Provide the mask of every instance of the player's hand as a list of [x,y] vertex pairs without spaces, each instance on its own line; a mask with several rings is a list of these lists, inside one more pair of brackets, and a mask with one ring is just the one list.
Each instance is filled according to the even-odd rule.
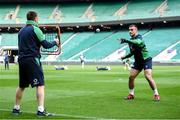
[[123,64],[125,64],[127,62],[123,59],[126,59],[124,56],[120,58]]
[[120,59],[123,61],[125,58],[123,55]]
[[59,39],[55,39],[56,44],[59,48],[60,44],[60,43]]
[[58,31],[59,35],[60,33],[60,28],[57,24],[55,27]]
[[122,38],[121,37],[120,42],[122,44],[127,42],[127,40],[123,38]]
[[59,30],[60,28],[58,25],[54,26],[57,27],[55,28]]

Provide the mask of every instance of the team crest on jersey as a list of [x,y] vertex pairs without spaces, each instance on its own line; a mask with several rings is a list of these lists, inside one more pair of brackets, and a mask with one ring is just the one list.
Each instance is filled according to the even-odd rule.
[[38,79],[35,78],[33,81],[34,86],[35,85],[38,85],[39,83]]

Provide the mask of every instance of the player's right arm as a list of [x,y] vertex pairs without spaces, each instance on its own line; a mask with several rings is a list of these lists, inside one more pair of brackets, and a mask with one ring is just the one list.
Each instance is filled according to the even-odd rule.
[[138,38],[136,39],[130,40],[122,38],[119,40],[121,40],[121,44],[124,43],[128,43],[140,46],[141,45],[145,42],[141,41],[143,40]]
[[47,49],[50,48],[54,47],[55,45],[59,45],[59,40],[54,40],[56,41],[48,42],[49,41],[45,40],[45,36],[41,30],[39,29],[41,28],[37,28],[39,27],[34,26],[34,31],[40,42],[43,47]]
[[123,60],[132,56],[133,54],[131,51],[130,53],[123,57],[120,58]]

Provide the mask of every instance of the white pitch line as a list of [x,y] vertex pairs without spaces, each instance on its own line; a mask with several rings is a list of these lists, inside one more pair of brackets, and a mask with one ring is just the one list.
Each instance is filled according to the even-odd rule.
[[[104,118],[90,117],[88,116],[76,115],[62,114],[53,114],[52,118],[54,116],[70,117],[74,117],[71,119],[75,118],[84,119],[104,119]],[[26,113],[37,114],[35,112],[29,111],[22,111],[22,113]],[[11,112],[11,110],[7,109],[0,109],[0,111]],[[50,115],[49,117],[51,117]]]

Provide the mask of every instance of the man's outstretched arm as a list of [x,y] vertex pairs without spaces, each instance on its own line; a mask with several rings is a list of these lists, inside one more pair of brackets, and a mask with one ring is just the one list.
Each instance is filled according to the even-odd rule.
[[123,57],[121,57],[122,60],[128,58],[132,56],[133,54],[131,51],[130,53]]
[[119,39],[121,40],[121,44],[124,43],[129,43],[139,45],[140,45],[144,42],[140,39],[138,39],[128,40],[123,38]]

